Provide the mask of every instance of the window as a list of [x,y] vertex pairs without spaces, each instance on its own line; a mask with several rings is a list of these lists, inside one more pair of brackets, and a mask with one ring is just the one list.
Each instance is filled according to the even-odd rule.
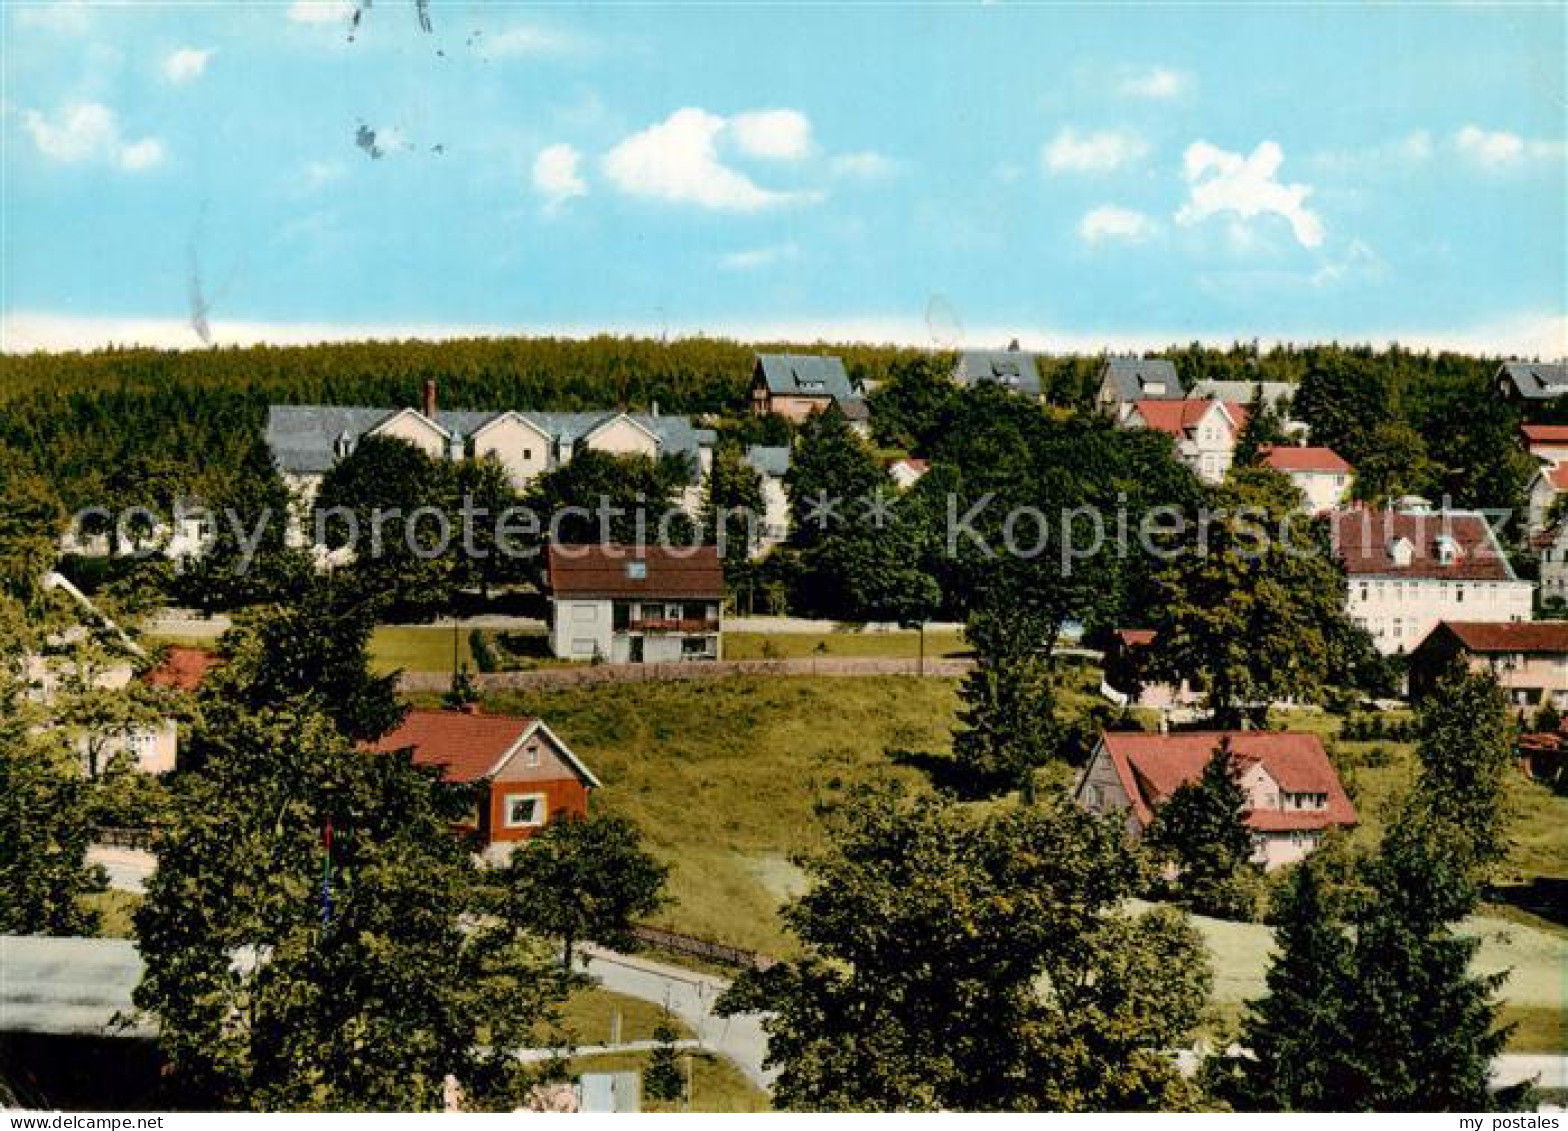
[[633,560],[626,563],[626,575],[629,580],[646,580],[647,574],[647,565],[646,561],[638,560]]
[[589,638],[574,638],[571,644],[571,651],[573,655],[582,656],[593,656],[598,650],[596,640]]
[[598,609],[594,603],[579,602],[572,605],[572,620],[576,622],[589,623],[597,620]]
[[531,794],[527,795],[507,795],[504,802],[504,825],[509,828],[536,827],[543,825],[546,819],[545,798],[544,794]]
[[533,743],[524,749],[524,764],[528,767],[538,767],[540,764],[540,751],[537,743]]
[[523,450],[523,459],[526,461],[533,461],[533,451],[530,447]]

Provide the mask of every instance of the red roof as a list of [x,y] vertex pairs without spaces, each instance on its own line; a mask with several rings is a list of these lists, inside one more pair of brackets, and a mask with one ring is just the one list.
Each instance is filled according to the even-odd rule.
[[1261,450],[1264,465],[1283,472],[1350,474],[1352,466],[1330,448],[1318,446],[1281,446],[1264,446]]
[[928,470],[929,465],[927,460],[922,458],[908,457],[904,457],[892,461],[888,466],[893,467],[901,465],[905,466],[913,470],[923,473]]
[[1542,467],[1538,473],[1542,477],[1557,491],[1568,490],[1568,462]]
[[[1330,516],[1332,541],[1349,575],[1421,579],[1509,581],[1516,579],[1484,516],[1473,512],[1443,512],[1385,511],[1358,508],[1333,512]],[[1408,566],[1397,566],[1391,550],[1400,538],[1409,541],[1412,555]],[[1456,552],[1446,565],[1439,556],[1439,542],[1446,537]]]
[[1156,636],[1156,630],[1150,629],[1122,628],[1115,630],[1115,634],[1122,644],[1129,647],[1138,647],[1152,645]]
[[517,745],[536,723],[534,718],[476,714],[457,711],[415,710],[409,712],[398,728],[370,746],[379,753],[413,748],[413,762],[420,765],[444,767],[446,779],[458,782],[470,782],[489,776],[497,767],[503,757]]
[[196,691],[206,676],[220,661],[214,653],[202,649],[171,644],[167,649],[161,663],[146,672],[142,678],[150,685],[190,692]]
[[592,544],[568,546],[550,545],[548,559],[548,586],[554,595],[580,598],[645,596],[655,598],[694,599],[721,599],[724,592],[723,570],[715,546],[673,547]]
[[1358,817],[1317,736],[1300,732],[1214,731],[1158,735],[1136,732],[1106,732],[1100,737],[1141,824],[1148,825],[1156,807],[1184,784],[1197,779],[1223,740],[1229,738],[1232,755],[1245,764],[1259,763],[1285,792],[1327,794],[1326,809],[1301,811],[1254,810],[1245,815],[1248,826],[1262,832],[1323,828],[1332,825],[1355,825]]
[[1247,414],[1246,406],[1236,402],[1218,402],[1205,398],[1180,400],[1141,400],[1134,402],[1134,408],[1147,427],[1181,438],[1194,428],[1216,403],[1221,404],[1229,415],[1237,432],[1244,426]]
[[1503,622],[1499,623],[1443,621],[1432,632],[1448,629],[1467,650],[1476,653],[1568,653],[1568,621]]
[[492,715],[446,710],[411,710],[396,730],[368,746],[373,751],[387,753],[412,748],[414,764],[442,767],[444,779],[455,782],[473,782],[489,777],[499,769],[503,759],[537,727],[546,731],[565,760],[589,787],[596,787],[601,783],[584,764],[537,719],[529,717]]
[[1561,444],[1568,445],[1568,425],[1532,424],[1523,424],[1520,428],[1528,446]]

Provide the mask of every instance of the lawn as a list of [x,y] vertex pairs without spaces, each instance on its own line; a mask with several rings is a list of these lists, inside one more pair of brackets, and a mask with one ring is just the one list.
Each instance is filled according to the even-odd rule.
[[412,672],[451,672],[453,668],[454,640],[459,664],[466,664],[471,672],[477,670],[469,643],[469,630],[459,628],[455,634],[451,627],[417,627],[381,626],[375,629],[370,645],[371,669],[382,674],[397,670]]
[[128,939],[134,937],[133,915],[143,899],[141,895],[111,888],[107,890],[84,897],[82,902],[100,914],[100,920],[97,936],[105,938]]
[[[800,887],[802,877],[789,858],[819,842],[813,800],[842,786],[886,776],[919,781],[917,773],[888,759],[888,749],[946,752],[956,704],[956,680],[737,677],[698,683],[661,682],[497,695],[486,702],[489,710],[542,714],[607,783],[594,804],[632,818],[642,827],[653,852],[672,866],[671,905],[654,919],[657,925],[786,957],[796,948],[777,920],[777,906]],[[1533,1049],[1556,1044],[1564,1006],[1563,970],[1568,954],[1562,929],[1532,916],[1490,907],[1471,926],[1484,940],[1477,968],[1515,970],[1503,992],[1509,1018],[1522,1022],[1513,1047]],[[1521,880],[1563,879],[1563,830],[1568,827],[1568,801],[1520,778],[1509,785],[1515,816],[1510,873]],[[1414,776],[1413,747],[1387,742],[1341,743],[1338,750],[1364,821],[1357,837],[1376,838],[1392,805]],[[1203,921],[1217,964],[1216,1004],[1223,1014],[1260,992],[1270,939],[1264,927]],[[1332,737],[1338,721],[1320,713],[1302,713],[1280,721]],[[1064,705],[1080,710],[1091,700],[1077,687],[1062,696]]]
[[737,677],[717,680],[617,684],[556,691],[507,692],[486,699],[486,710],[542,716],[582,756],[606,785],[594,798],[597,809],[629,816],[643,829],[652,850],[672,867],[670,907],[654,918],[655,924],[751,949],[787,954],[790,943],[777,921],[777,907],[799,884],[789,855],[813,846],[819,839],[814,800],[838,787],[886,776],[918,781],[917,771],[894,766],[884,752],[889,748],[946,751],[955,707],[956,681],[942,679]]
[[[810,658],[814,656],[838,657],[915,659],[919,655],[920,633],[911,631],[864,632],[858,631],[836,631],[821,633],[770,633],[726,632],[723,639],[725,659],[740,660]],[[930,659],[967,657],[971,652],[958,631],[929,631],[925,635],[925,656]]]
[[[663,1014],[662,1008],[657,1004],[595,986],[575,990],[561,1008],[562,1022],[575,1046],[621,1043],[652,1039]],[[669,1020],[679,1039],[693,1036],[691,1029],[672,1013]],[[619,1035],[617,1040],[616,1022],[619,1016]]]

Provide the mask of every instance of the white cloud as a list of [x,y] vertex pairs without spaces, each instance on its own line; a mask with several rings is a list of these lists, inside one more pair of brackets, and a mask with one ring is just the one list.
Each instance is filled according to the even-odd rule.
[[307,191],[314,191],[340,179],[346,174],[346,166],[340,161],[316,161],[308,163],[303,169],[301,177],[301,186]]
[[165,151],[162,142],[154,138],[147,138],[124,146],[119,151],[118,160],[122,168],[128,171],[141,171],[155,167],[163,162]]
[[741,113],[734,116],[727,122],[729,135],[739,150],[749,156],[768,159],[794,161],[805,157],[811,150],[811,125],[805,115],[790,108]]
[[1117,86],[1118,94],[1129,97],[1164,100],[1177,98],[1187,91],[1191,84],[1191,75],[1174,69],[1157,67],[1150,70],[1127,74]]
[[1332,150],[1315,153],[1309,159],[1314,167],[1327,172],[1377,172],[1390,169],[1399,169],[1429,161],[1436,151],[1432,134],[1426,130],[1416,130],[1404,136],[1360,149]]
[[858,151],[835,156],[830,163],[831,170],[835,176],[867,180],[881,179],[893,175],[897,170],[897,163],[889,157],[874,151]]
[[601,163],[606,176],[625,194],[719,210],[744,212],[815,199],[816,194],[771,190],[758,185],[743,173],[722,163],[717,145],[728,124],[725,118],[700,108],[688,107],[673,112],[668,118],[622,140],[605,155]]
[[1143,213],[1113,205],[1102,205],[1091,210],[1082,217],[1078,227],[1079,236],[1090,245],[1116,241],[1137,243],[1145,242],[1154,236],[1157,229],[1153,220]]
[[130,143],[123,139],[116,113],[110,108],[94,101],[66,105],[50,116],[30,109],[24,113],[24,124],[39,152],[51,160],[67,164],[105,162],[117,165],[127,171],[142,171],[160,164],[164,155],[163,144],[156,138],[144,138]]
[[1107,173],[1138,160],[1148,152],[1147,143],[1137,135],[1119,131],[1103,131],[1080,135],[1071,127],[1063,127],[1042,151],[1042,163],[1048,173]]
[[484,36],[475,44],[485,55],[498,58],[524,57],[558,53],[572,49],[575,44],[571,37],[556,31],[533,25],[517,25]]
[[181,84],[192,81],[202,75],[214,51],[186,47],[177,49],[166,56],[162,65],[162,72],[165,78],[172,83]]
[[91,26],[90,6],[85,0],[55,0],[49,3],[21,5],[13,8],[13,18],[19,27],[39,28],[63,33],[78,34],[86,32]]
[[1466,125],[1454,135],[1454,145],[1459,154],[1474,165],[1488,172],[1508,171],[1534,161],[1561,159],[1565,148],[1563,143],[1528,139],[1506,131],[1489,131],[1474,125]]
[[355,7],[351,0],[294,0],[287,11],[288,18],[295,22],[314,24],[345,22],[351,17]]
[[1225,150],[1201,140],[1187,147],[1183,160],[1183,176],[1189,186],[1189,197],[1174,216],[1179,224],[1194,225],[1214,216],[1233,216],[1245,220],[1272,214],[1287,221],[1297,241],[1304,247],[1318,247],[1323,241],[1324,227],[1320,216],[1305,206],[1313,188],[1303,184],[1285,184],[1276,179],[1284,158],[1279,144],[1263,140],[1250,155]]
[[735,271],[755,270],[799,257],[799,247],[793,243],[778,245],[737,251],[720,256],[719,264],[723,269]]
[[532,168],[532,178],[535,189],[545,198],[547,210],[557,210],[569,200],[587,194],[588,187],[580,172],[581,154],[572,146],[564,143],[549,145],[537,155]]

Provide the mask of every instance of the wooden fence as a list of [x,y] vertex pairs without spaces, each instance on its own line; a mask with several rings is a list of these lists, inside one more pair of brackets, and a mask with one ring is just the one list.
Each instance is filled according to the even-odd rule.
[[103,846],[151,851],[158,831],[146,828],[96,827],[93,834],[93,843]]
[[632,927],[631,933],[641,943],[669,952],[743,968],[766,969],[776,964],[777,959],[764,954],[658,928],[643,926]]

